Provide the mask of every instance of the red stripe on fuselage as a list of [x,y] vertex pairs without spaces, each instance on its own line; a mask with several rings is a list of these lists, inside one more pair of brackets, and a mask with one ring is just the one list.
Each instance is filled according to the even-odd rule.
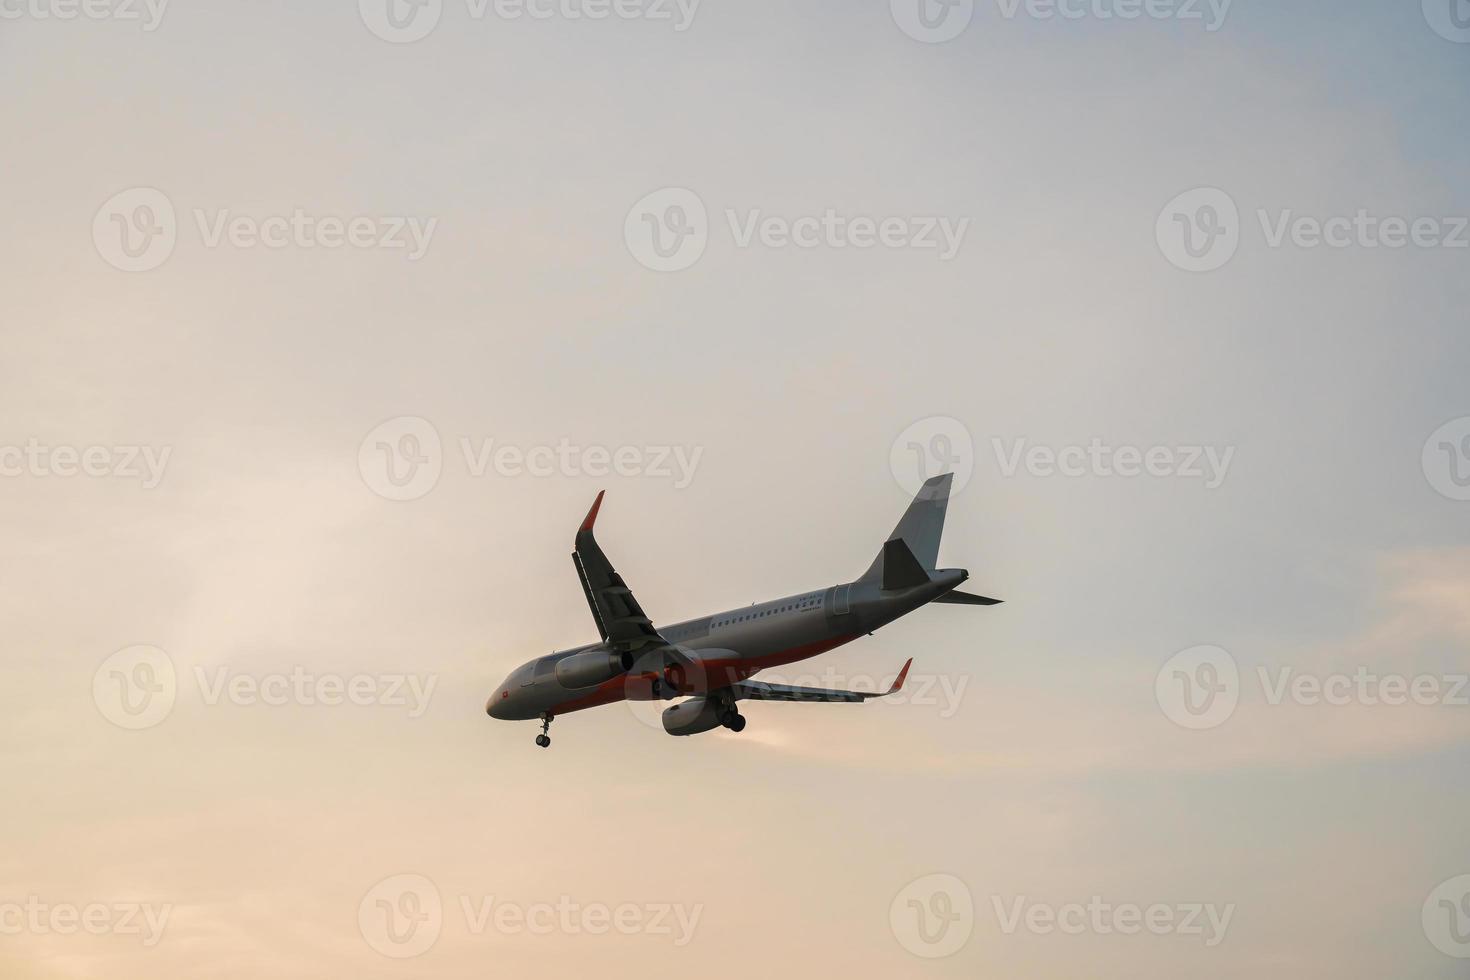
[[[706,674],[705,690],[718,690],[745,679],[760,670],[809,658],[838,647],[863,635],[858,633],[807,644],[756,657],[705,661],[698,661]],[[625,675],[600,684],[591,693],[564,702],[549,710],[554,714],[563,714],[625,700],[629,678]],[[690,690],[679,693],[703,693]]]

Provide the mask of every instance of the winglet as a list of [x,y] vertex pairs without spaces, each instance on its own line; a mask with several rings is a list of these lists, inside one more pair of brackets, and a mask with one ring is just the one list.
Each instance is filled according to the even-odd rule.
[[894,694],[901,690],[911,667],[913,660],[911,657],[906,663],[898,675],[894,683],[885,696]]
[[605,490],[599,492],[593,504],[579,529],[579,533],[589,532],[593,529],[605,492]]

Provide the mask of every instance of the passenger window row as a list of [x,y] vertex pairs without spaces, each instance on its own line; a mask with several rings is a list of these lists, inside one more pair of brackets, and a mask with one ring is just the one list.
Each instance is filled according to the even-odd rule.
[[820,607],[821,603],[821,593],[807,596],[795,602],[763,610],[756,610],[738,615],[715,620],[711,624],[711,629],[717,629],[735,623],[757,619],[784,612],[808,610]]

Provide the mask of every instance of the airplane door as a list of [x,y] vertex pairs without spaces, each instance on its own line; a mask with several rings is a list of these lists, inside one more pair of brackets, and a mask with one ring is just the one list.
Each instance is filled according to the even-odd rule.
[[842,585],[836,588],[834,596],[834,614],[839,616],[848,614],[850,611],[850,585]]

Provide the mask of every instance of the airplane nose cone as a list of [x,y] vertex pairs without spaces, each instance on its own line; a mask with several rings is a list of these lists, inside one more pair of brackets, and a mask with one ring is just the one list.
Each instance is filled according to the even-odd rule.
[[486,714],[493,718],[500,718],[500,706],[503,700],[501,692],[497,692],[491,695],[486,704]]

